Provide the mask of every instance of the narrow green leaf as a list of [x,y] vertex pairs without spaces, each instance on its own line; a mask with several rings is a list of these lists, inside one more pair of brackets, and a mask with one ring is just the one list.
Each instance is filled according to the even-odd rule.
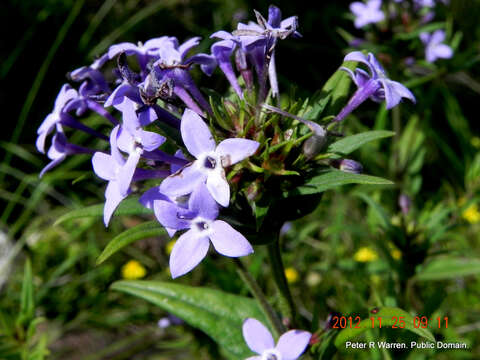
[[372,141],[384,138],[392,137],[396,134],[393,131],[375,130],[373,131],[369,131],[358,134],[352,135],[344,138],[333,143],[329,146],[327,152],[339,154],[338,157],[342,155],[346,155],[351,153],[365,144]]
[[[363,320],[358,324],[358,328],[346,328],[341,330],[338,334],[335,340],[335,346],[338,348],[343,347],[343,345],[346,341],[356,337],[369,329],[372,329],[372,322],[371,318],[374,318],[374,324],[375,328],[378,328],[381,318],[381,324],[382,328],[392,328],[392,326],[397,326],[396,330],[402,329],[399,327],[404,325],[404,330],[410,331],[433,342],[435,341],[435,339],[429,330],[420,327],[416,328],[414,325],[414,317],[405,311],[399,308],[389,307],[383,307],[375,314],[370,314],[369,318]],[[400,321],[403,320],[404,324]]]
[[428,281],[452,279],[465,276],[480,274],[480,259],[470,258],[471,259],[465,258],[441,257],[443,258],[437,258],[433,260],[426,265],[416,274],[415,279],[421,281]]
[[30,259],[27,258],[26,262],[25,262],[23,278],[21,296],[20,311],[17,319],[17,323],[21,324],[25,324],[33,318],[35,309],[33,280],[31,264]]
[[385,229],[389,229],[393,226],[391,226],[389,217],[387,213],[384,208],[369,196],[367,194],[363,193],[354,194],[359,197],[368,204],[375,215],[376,218],[379,224]]
[[244,320],[250,317],[255,318],[267,325],[267,322],[254,300],[244,297],[230,294],[217,290],[199,287],[194,287],[172,283],[153,281],[117,281],[112,286],[113,290],[121,291],[141,298],[154,304],[166,311],[182,319],[190,325],[203,331],[219,344],[232,359],[242,359],[254,355],[247,347],[242,335],[242,325]]
[[142,239],[164,235],[166,232],[164,228],[157,221],[151,221],[145,222],[126,230],[112,239],[107,245],[96,261],[97,265],[102,263],[119,250],[135,241]]
[[[103,217],[103,211],[104,205],[103,203],[71,211],[65,214],[58,219],[53,225],[57,225],[66,221],[79,218],[92,217]],[[118,216],[125,215],[139,215],[152,214],[152,210],[146,208],[138,202],[138,197],[132,197],[122,201],[116,210],[114,215]]]
[[313,177],[310,181],[294,190],[291,195],[301,195],[319,193],[329,189],[348,184],[358,184],[381,185],[391,185],[394,183],[383,178],[367,175],[350,173],[337,170],[329,170],[320,175]]

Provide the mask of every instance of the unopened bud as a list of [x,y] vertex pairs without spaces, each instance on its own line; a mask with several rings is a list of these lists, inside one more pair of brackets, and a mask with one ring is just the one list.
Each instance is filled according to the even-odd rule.
[[320,153],[326,143],[326,138],[325,136],[313,135],[304,142],[303,147],[303,152],[305,156],[309,159],[314,157]]
[[329,163],[333,166],[337,168],[342,171],[357,174],[359,174],[363,172],[363,166],[359,163],[353,160],[349,159],[343,159],[341,160],[334,160]]

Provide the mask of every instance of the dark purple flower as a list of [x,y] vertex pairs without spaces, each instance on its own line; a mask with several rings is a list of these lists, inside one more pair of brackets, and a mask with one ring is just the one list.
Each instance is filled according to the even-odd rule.
[[283,334],[279,339],[276,345],[272,336],[268,329],[262,323],[253,318],[249,318],[244,321],[242,329],[244,338],[249,348],[254,352],[258,354],[258,356],[249,357],[247,360],[296,360],[302,355],[309,343],[312,334],[306,331],[298,330],[291,330]]
[[435,62],[438,58],[446,59],[450,59],[453,55],[453,51],[451,47],[443,43],[445,39],[445,31],[441,30],[437,30],[431,34],[425,33],[420,33],[420,38],[425,46],[425,57],[426,61],[431,63]]
[[208,127],[202,119],[193,111],[186,109],[182,118],[181,127],[181,133],[183,141],[190,154],[197,159],[184,167],[176,173],[166,178],[160,186],[161,192],[174,197],[189,194],[200,183],[205,183],[210,193],[217,202],[224,207],[228,206],[230,198],[230,189],[225,176],[225,172],[224,168],[239,162],[255,153],[259,145],[256,141],[246,139],[234,138],[227,139],[223,141],[217,146]]
[[225,256],[234,257],[245,256],[252,253],[253,249],[249,242],[239,232],[235,230],[227,223],[221,220],[216,220],[219,210],[217,203],[212,197],[204,184],[198,184],[188,200],[188,208],[181,207],[169,201],[158,200],[153,203],[155,214],[159,222],[167,228],[179,230],[187,229],[189,230],[180,236],[173,247],[170,257],[170,271],[173,278],[184,275],[200,263],[207,254],[211,241],[216,251]]
[[359,163],[353,160],[349,159],[342,159],[339,163],[338,167],[341,171],[359,174],[363,172],[363,166]]
[[350,11],[354,14],[355,18],[354,24],[356,28],[361,28],[367,25],[372,23],[376,23],[384,20],[385,16],[382,10],[381,11],[382,1],[380,0],[368,0],[366,4],[362,2],[354,2],[350,4]]
[[335,121],[341,121],[362,103],[369,98],[377,102],[386,101],[386,108],[390,109],[397,105],[404,97],[415,103],[415,98],[411,91],[400,83],[389,79],[386,74],[384,69],[371,52],[367,56],[358,50],[345,55],[344,61],[351,61],[360,62],[366,65],[369,69],[369,73],[363,70],[358,68],[353,73],[350,69],[343,67],[341,69],[347,72],[357,86],[357,90],[348,103],[335,118]]

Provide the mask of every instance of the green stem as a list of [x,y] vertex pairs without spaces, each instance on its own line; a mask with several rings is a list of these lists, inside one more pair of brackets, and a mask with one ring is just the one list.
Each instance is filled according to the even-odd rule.
[[257,301],[262,311],[266,317],[270,324],[273,330],[276,337],[278,337],[286,330],[275,312],[268,302],[265,296],[260,288],[258,284],[240,260],[236,258],[233,259],[237,266],[237,270],[241,278],[245,283],[249,289],[251,293]]
[[279,293],[280,303],[281,309],[283,314],[292,322],[292,326],[295,326],[296,318],[296,311],[295,306],[288,284],[285,274],[285,272],[280,250],[279,240],[274,241],[274,242],[267,245],[269,257],[270,262],[276,285]]

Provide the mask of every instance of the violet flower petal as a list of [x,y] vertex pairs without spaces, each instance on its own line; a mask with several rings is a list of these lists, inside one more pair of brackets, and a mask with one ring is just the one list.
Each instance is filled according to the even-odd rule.
[[242,328],[243,336],[247,344],[250,349],[258,354],[262,354],[266,350],[274,348],[275,344],[272,336],[268,329],[260,322],[257,319],[249,318],[244,321]]
[[215,220],[217,217],[219,212],[219,208],[216,202],[211,195],[204,184],[199,184],[195,190],[192,193],[189,199],[188,206],[189,210],[193,211],[193,212],[198,214],[201,218],[209,220]]
[[107,186],[105,194],[106,201],[104,207],[104,223],[107,228],[109,223],[109,222],[115,210],[123,199],[129,194],[121,193],[118,182],[116,181],[110,181]]
[[191,193],[199,183],[206,181],[207,175],[201,172],[192,164],[191,164],[184,167],[180,170],[173,174],[163,180],[160,186],[161,192],[169,196],[173,197],[185,195]]
[[282,355],[282,360],[296,360],[305,350],[309,342],[312,335],[308,331],[294,330],[290,330],[282,335],[279,339],[276,348]]
[[212,196],[218,203],[224,207],[228,207],[230,199],[230,190],[229,185],[225,177],[225,173],[222,167],[216,167],[218,168],[208,174],[206,185],[207,185],[208,190]]
[[210,226],[213,231],[209,236],[216,251],[224,256],[235,257],[245,256],[254,252],[253,248],[246,238],[240,233],[231,227],[227,222],[220,220],[215,220]]
[[207,237],[198,236],[197,232],[190,230],[180,236],[173,247],[169,262],[170,270],[173,279],[185,274],[192,270],[195,267],[204,259],[208,251],[210,243]]
[[171,202],[163,200],[157,200],[153,202],[153,207],[155,215],[158,221],[165,227],[172,228],[178,230],[186,229],[190,227],[191,221],[195,216],[190,210],[182,208],[175,204]]
[[210,152],[215,149],[215,142],[211,133],[208,127],[198,114],[189,109],[186,109],[182,117],[181,126],[181,132],[184,143],[190,153],[197,158],[201,154]]
[[92,163],[95,173],[101,178],[108,181],[115,180],[116,176],[116,171],[117,167],[114,160],[111,155],[106,154],[102,152],[96,152],[92,158]]
[[215,152],[222,157],[222,166],[225,167],[235,164],[254,154],[257,150],[260,144],[257,141],[239,138],[228,138],[230,139],[223,140],[216,148]]

